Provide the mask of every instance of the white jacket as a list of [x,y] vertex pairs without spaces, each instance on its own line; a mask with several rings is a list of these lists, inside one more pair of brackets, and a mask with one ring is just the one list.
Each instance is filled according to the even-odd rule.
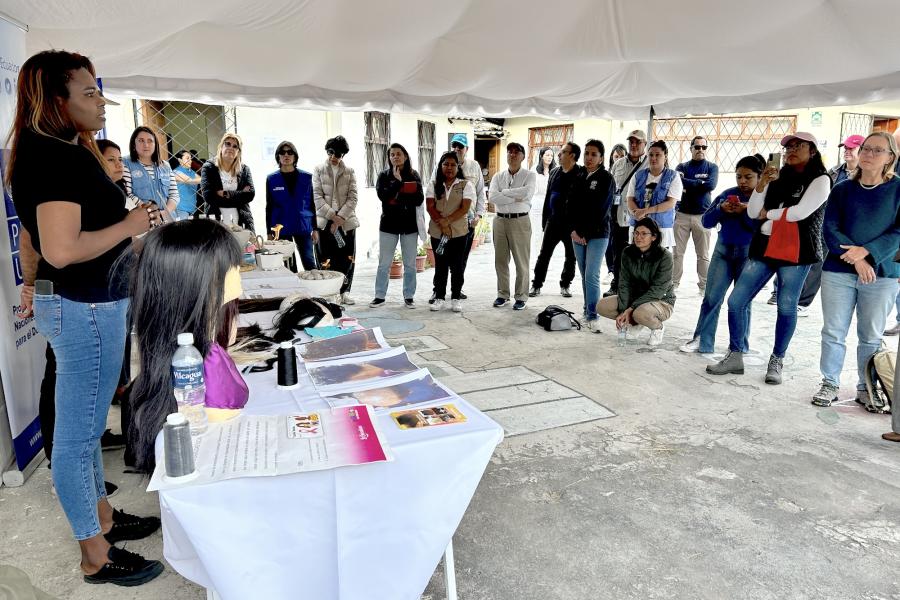
[[314,167],[313,178],[313,193],[316,210],[318,229],[325,229],[329,221],[333,220],[336,214],[346,220],[342,228],[345,232],[353,230],[359,226],[359,222],[355,212],[358,200],[355,176],[353,169],[345,166],[342,162],[334,169],[329,162]]

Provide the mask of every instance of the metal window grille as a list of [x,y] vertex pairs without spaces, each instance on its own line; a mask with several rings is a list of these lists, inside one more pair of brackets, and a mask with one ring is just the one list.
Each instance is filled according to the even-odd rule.
[[668,164],[673,168],[678,164],[691,158],[690,142],[696,136],[703,136],[708,142],[707,159],[717,164],[721,172],[733,172],[738,161],[745,156],[758,153],[767,158],[769,152],[780,152],[780,140],[786,134],[796,132],[797,115],[774,115],[770,116],[733,116],[657,119],[652,122],[651,139],[656,140],[664,140],[668,147]]
[[565,124],[563,125],[533,128],[529,128],[528,159],[529,168],[534,168],[538,159],[538,154],[542,148],[551,148],[555,154],[559,152],[566,143],[574,139],[574,124]]
[[[135,126],[144,125],[155,131],[158,139],[161,159],[173,162],[170,157],[182,150],[189,150],[195,155],[194,168],[199,174],[200,165],[208,159],[215,157],[217,146],[225,132],[237,133],[236,111],[234,106],[210,105],[190,102],[145,100],[133,100],[133,110]],[[202,200],[198,195],[198,206],[205,211]],[[124,154],[129,151],[125,147]],[[173,168],[179,165],[173,164]]]
[[872,130],[874,122],[874,117],[870,114],[843,112],[842,115],[840,139],[842,143],[848,136],[856,134],[858,135],[867,136]]
[[435,148],[436,128],[434,123],[425,121],[418,121],[418,171],[426,186],[427,180],[431,175],[434,168],[435,156]]
[[366,173],[366,187],[374,187],[378,174],[388,166],[388,149],[390,142],[390,114],[372,111],[364,113],[365,129]]

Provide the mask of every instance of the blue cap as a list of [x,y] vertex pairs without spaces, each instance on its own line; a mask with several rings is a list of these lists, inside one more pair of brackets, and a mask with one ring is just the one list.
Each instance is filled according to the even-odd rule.
[[465,134],[459,133],[454,135],[451,139],[450,144],[458,143],[466,147],[468,147],[467,135]]

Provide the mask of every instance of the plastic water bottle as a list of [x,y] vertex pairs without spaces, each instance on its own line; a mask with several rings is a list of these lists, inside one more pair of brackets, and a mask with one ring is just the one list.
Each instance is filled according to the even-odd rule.
[[627,326],[617,329],[617,346],[621,348],[625,347],[627,343],[627,337],[628,327]]
[[446,245],[449,239],[448,235],[442,235],[439,242],[438,246],[434,249],[434,253],[438,255],[443,255]]
[[336,244],[338,248],[343,248],[346,244],[346,243],[339,227],[336,227],[333,235],[335,239]]
[[178,334],[177,341],[179,346],[172,359],[172,370],[174,394],[179,412],[186,417],[190,425],[191,434],[196,435],[206,431],[208,423],[205,408],[205,386],[203,368],[203,357],[193,344],[194,340],[192,332]]

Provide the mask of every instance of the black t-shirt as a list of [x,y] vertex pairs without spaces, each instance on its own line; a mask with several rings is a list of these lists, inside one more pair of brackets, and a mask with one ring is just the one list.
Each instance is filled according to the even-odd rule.
[[[33,247],[41,254],[41,239],[37,224],[37,206],[43,202],[62,201],[75,203],[81,206],[81,231],[98,231],[122,221],[127,215],[124,193],[107,175],[101,164],[89,150],[81,146],[25,130],[18,141],[15,169],[10,178],[14,204],[22,225],[30,235]],[[114,272],[113,267],[119,257],[129,250],[131,241],[126,239],[95,259],[57,269],[42,258],[38,264],[37,278],[53,281],[55,293],[71,300],[83,302],[106,302],[126,297],[125,260],[118,264]]]

